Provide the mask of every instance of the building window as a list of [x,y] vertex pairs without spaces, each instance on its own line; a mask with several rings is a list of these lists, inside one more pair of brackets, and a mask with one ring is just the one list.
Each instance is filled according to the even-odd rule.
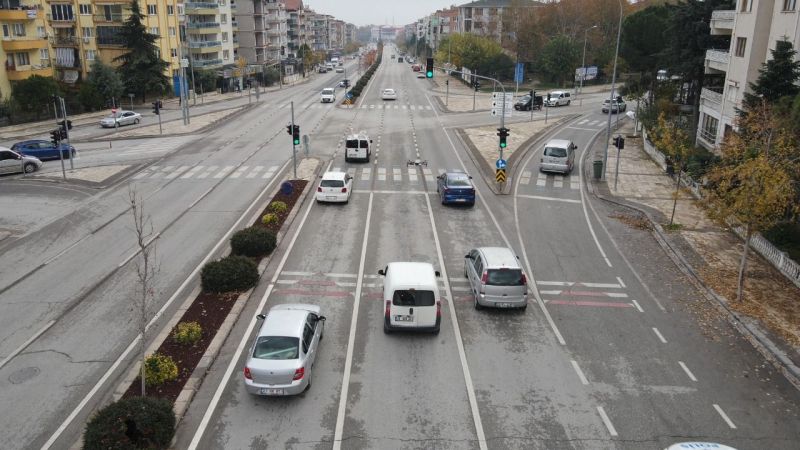
[[29,53],[16,53],[17,62],[16,66],[25,66],[30,65],[30,60],[28,54]]
[[223,53],[223,59],[227,60],[228,58],[229,60],[230,56],[229,50],[224,50]]
[[719,121],[712,116],[705,114],[703,116],[700,134],[703,139],[712,144],[716,144],[716,139]]
[[94,36],[94,29],[92,28],[82,28],[82,37],[86,38],[90,38]]
[[752,10],[752,0],[739,0],[740,2],[740,11],[743,12],[751,12]]
[[171,48],[171,57],[175,58],[176,57],[178,56],[178,53],[176,48]]
[[49,61],[49,49],[45,48],[44,49],[40,49],[40,60],[43,62],[47,61],[48,63]]
[[226,0],[218,0],[218,4],[221,6],[225,6],[226,4]]
[[740,57],[744,57],[746,48],[746,40],[748,40],[744,37],[737,37],[736,44],[735,52],[735,56]]
[[783,11],[794,11],[796,7],[796,0],[784,0],[783,5]]
[[160,36],[160,34],[159,27],[151,27],[149,31],[150,33],[156,36]]
[[51,4],[51,16],[53,20],[58,21],[73,21],[74,19],[73,9],[71,4]]
[[227,23],[227,14],[220,14],[220,23],[225,24]]
[[47,36],[46,28],[43,26],[38,26],[37,29],[37,36],[40,38],[46,38]]
[[147,7],[148,11],[148,15],[157,15],[157,5],[152,4],[148,4]]
[[13,35],[16,36],[25,36],[25,25],[22,23],[13,23],[12,26]]
[[85,53],[85,57],[87,61],[94,61],[96,58],[97,53],[96,50],[86,50]]
[[228,34],[227,32],[223,32],[222,35],[222,42],[228,42]]
[[167,5],[167,14],[170,15],[174,15],[174,6],[172,5]]
[[168,30],[169,36],[173,37],[176,36],[176,31],[175,27],[168,27]]
[[80,4],[79,7],[79,11],[81,15],[91,15],[92,13],[92,5],[90,4]]

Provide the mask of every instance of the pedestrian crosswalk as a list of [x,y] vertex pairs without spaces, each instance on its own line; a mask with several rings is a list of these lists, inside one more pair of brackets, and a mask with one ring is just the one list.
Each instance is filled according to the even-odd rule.
[[167,180],[208,179],[217,180],[225,178],[236,179],[240,178],[251,179],[269,179],[273,177],[279,168],[279,165],[270,166],[256,165],[252,166],[248,165],[237,166],[229,165],[222,166],[212,165],[207,166],[203,165],[190,166],[186,165],[176,166],[150,166],[133,176],[134,180],[145,179],[163,179]]
[[538,187],[546,187],[561,188],[577,190],[580,188],[580,182],[579,175],[570,175],[566,176],[557,174],[547,174],[539,171],[534,179],[532,172],[528,170],[524,170],[521,175],[520,180],[520,185],[528,185],[532,184]]
[[590,127],[603,126],[607,123],[606,119],[601,120],[597,120],[583,119],[583,120],[576,122],[575,125],[585,127]]

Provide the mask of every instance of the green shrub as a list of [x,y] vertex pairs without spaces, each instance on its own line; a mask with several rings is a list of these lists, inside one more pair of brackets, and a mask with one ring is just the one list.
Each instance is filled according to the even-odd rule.
[[83,448],[87,450],[126,449],[165,449],[169,447],[175,431],[176,420],[171,403],[167,400],[149,397],[135,397],[120,400],[109,405],[97,412],[86,425]]
[[266,213],[262,218],[262,224],[267,225],[272,225],[277,223],[279,219],[278,215],[273,213]]
[[276,236],[274,232],[265,228],[256,226],[253,226],[236,232],[231,238],[231,243],[232,253],[236,255],[242,255],[250,257],[258,257],[270,254],[276,248]]
[[145,359],[145,381],[147,386],[156,386],[176,379],[178,375],[178,367],[170,356],[154,353]]
[[221,293],[245,290],[253,286],[257,283],[259,276],[257,266],[251,259],[244,256],[234,255],[230,255],[219,260],[210,262],[205,265],[201,272],[201,283],[203,291]]
[[183,345],[191,345],[199,341],[202,336],[202,329],[199,323],[194,321],[192,322],[181,322],[177,324],[172,336],[175,341]]
[[273,201],[269,206],[269,210],[275,213],[282,213],[287,211],[288,207],[286,203],[281,201]]

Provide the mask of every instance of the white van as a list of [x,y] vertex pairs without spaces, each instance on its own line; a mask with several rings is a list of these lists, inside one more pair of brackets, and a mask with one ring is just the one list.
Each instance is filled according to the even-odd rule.
[[336,101],[335,90],[332,88],[324,88],[321,92],[321,102],[324,103],[328,103],[328,102],[332,103]]
[[348,162],[352,160],[361,160],[366,162],[370,162],[371,150],[371,145],[372,141],[367,134],[362,131],[362,132],[358,134],[348,135],[345,144],[345,162]]
[[395,330],[426,330],[438,335],[441,321],[441,302],[438,289],[437,279],[440,275],[430,263],[408,262],[394,262],[388,264],[385,269],[379,270],[378,274],[384,276],[383,298],[384,302],[384,333],[390,333]]
[[571,96],[569,92],[565,91],[551,91],[545,99],[546,105],[551,107],[555,106],[559,106],[570,105],[571,100]]
[[544,146],[539,168],[540,172],[559,172],[565,174],[569,174],[573,169],[576,146],[572,141],[563,139],[551,139]]

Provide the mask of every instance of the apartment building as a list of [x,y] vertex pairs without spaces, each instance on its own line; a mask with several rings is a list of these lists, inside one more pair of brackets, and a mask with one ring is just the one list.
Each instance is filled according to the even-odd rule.
[[458,6],[458,22],[457,27],[459,31],[483,36],[492,37],[499,42],[503,32],[502,18],[504,9],[522,7],[526,8],[543,6],[543,2],[528,0],[480,0]]
[[[2,52],[5,59],[5,69],[0,77],[0,93],[6,97],[10,94],[12,82],[25,79],[32,75],[51,76],[64,83],[73,84],[86,77],[94,60],[98,59],[107,64],[114,65],[113,59],[126,52],[119,38],[119,30],[130,14],[130,0],[0,0],[0,24],[3,30]],[[140,9],[145,16],[144,23],[150,32],[159,36],[156,42],[162,58],[170,64],[167,74],[172,74],[179,69],[178,49],[180,44],[179,27],[179,3],[175,0],[141,0]]]
[[234,64],[233,24],[235,16],[228,0],[219,0],[212,2],[190,2],[184,3],[185,14],[184,29],[185,46],[191,66],[196,69],[219,69],[225,66]]
[[299,49],[306,41],[306,14],[303,8],[302,0],[285,0],[285,7],[287,14],[287,49],[286,56],[293,58],[300,58]]
[[796,50],[800,42],[800,13],[797,0],[738,0],[734,10],[719,10],[712,13],[710,27],[712,35],[730,36],[730,46],[726,49],[711,49],[706,52],[705,63],[706,81],[701,93],[697,143],[712,151],[717,149],[725,134],[733,129],[737,108],[741,108],[743,97],[750,83],[757,80],[760,68],[770,58],[777,41],[785,39],[790,41]]
[[311,20],[313,36],[312,47],[314,51],[327,51],[330,47],[330,35],[329,37],[330,30],[329,21],[334,19],[333,17],[325,14],[314,14]]
[[334,19],[329,21],[329,45],[328,49],[341,49],[344,47],[345,39],[345,24],[342,20]]
[[288,35],[287,12],[283,1],[273,0],[248,0],[237,3],[236,16],[238,25],[239,55],[246,59],[248,64],[264,64],[278,61],[286,56],[286,49],[288,45]]

